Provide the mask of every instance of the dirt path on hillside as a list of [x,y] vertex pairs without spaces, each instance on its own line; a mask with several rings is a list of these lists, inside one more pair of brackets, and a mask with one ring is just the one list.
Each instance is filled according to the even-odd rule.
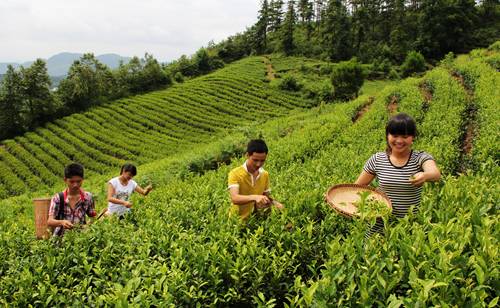
[[473,146],[473,141],[475,137],[477,130],[477,119],[476,121],[477,113],[477,107],[474,102],[474,93],[472,89],[466,84],[463,76],[456,72],[452,72],[451,74],[454,79],[463,87],[467,95],[467,101],[468,101],[466,113],[464,116],[465,117],[463,122],[465,126],[465,128],[461,146],[461,149],[464,155],[468,155],[471,151]]
[[396,95],[392,95],[394,96],[391,96],[389,104],[387,106],[388,111],[391,115],[395,113],[396,113],[398,106],[398,97]]
[[269,56],[264,56],[264,62],[266,66],[266,78],[271,81],[277,78],[275,76],[275,71],[273,67],[270,59]]
[[424,99],[422,106],[423,113],[425,114],[429,108],[433,98],[433,94],[431,90],[428,85],[424,82],[419,85],[419,89]]
[[465,130],[465,135],[463,141],[462,147],[462,151],[467,155],[472,151],[473,143],[475,136],[475,132],[476,130],[475,125],[467,125],[466,132]]
[[473,147],[473,143],[478,131],[477,115],[478,107],[475,102],[474,93],[473,89],[465,82],[464,77],[457,72],[451,72],[451,76],[462,86],[466,93],[467,106],[465,112],[462,117],[462,121],[464,128],[464,132],[460,140],[461,144],[460,145],[461,155],[457,171],[459,173],[465,173],[468,169],[473,168],[473,164],[471,154]]
[[463,76],[456,72],[452,72],[451,75],[464,89],[469,97],[473,97],[474,95],[474,93],[472,89],[466,84]]
[[429,85],[424,82],[419,85],[419,89],[426,103],[430,103],[431,102],[433,98],[433,94],[430,88],[429,89]]
[[357,112],[355,116],[352,118],[352,122],[355,123],[368,111],[375,99],[375,97],[371,96],[373,97],[369,97],[367,102],[363,105],[361,107]]

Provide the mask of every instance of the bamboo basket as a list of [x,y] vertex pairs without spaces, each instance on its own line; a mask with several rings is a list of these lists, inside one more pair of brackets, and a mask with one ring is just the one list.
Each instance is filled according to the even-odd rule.
[[350,218],[358,216],[358,210],[356,205],[361,199],[359,193],[366,192],[370,192],[369,198],[385,203],[392,211],[392,205],[390,200],[385,193],[370,186],[351,184],[341,184],[330,187],[325,195],[325,200],[330,206],[332,208],[342,215]]
[[35,234],[37,239],[48,239],[51,235],[50,230],[48,227],[47,223],[51,198],[37,198],[33,200],[35,219]]

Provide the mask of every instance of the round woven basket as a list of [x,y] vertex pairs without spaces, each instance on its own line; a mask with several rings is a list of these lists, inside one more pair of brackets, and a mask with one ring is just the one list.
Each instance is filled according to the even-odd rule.
[[368,199],[379,201],[385,203],[392,211],[392,205],[390,200],[386,194],[370,186],[351,184],[339,184],[329,188],[325,195],[326,202],[341,215],[348,217],[353,217],[358,215],[358,210],[356,205],[361,199],[360,193],[370,192]]
[[47,224],[49,210],[51,198],[37,198],[33,200],[35,219],[35,231],[37,239],[46,239],[50,237],[50,231]]

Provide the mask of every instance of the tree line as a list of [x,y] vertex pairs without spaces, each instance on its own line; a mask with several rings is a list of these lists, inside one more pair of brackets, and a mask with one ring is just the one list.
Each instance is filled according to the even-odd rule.
[[257,23],[248,31],[252,51],[256,53],[267,53],[280,52],[290,55],[294,54],[327,59],[336,62],[356,57],[364,63],[387,61],[400,65],[410,51],[417,51],[431,61],[440,59],[449,52],[458,53],[465,53],[476,47],[486,47],[500,38],[500,6],[498,0],[366,0],[291,0],[286,3],[282,0],[262,0]]
[[[340,62],[331,78],[336,88],[331,98],[345,100],[354,97],[359,89],[359,82],[366,76],[372,78],[383,77],[396,78],[410,76],[412,73],[426,71],[426,63],[435,64],[445,56],[451,57],[455,54],[466,53],[475,48],[488,46],[500,39],[500,2],[495,0],[305,0],[262,0],[256,23],[244,32],[229,38],[217,46],[219,50],[219,54],[224,60],[254,54],[264,54],[281,53],[288,55],[312,57],[334,62]],[[283,84],[287,89],[294,87],[291,79]],[[338,86],[350,80],[356,80],[342,89]],[[363,63],[371,68],[362,72],[359,67]]]
[[113,70],[98,61],[92,53],[85,54],[71,65],[67,75],[55,90],[51,90],[52,83],[47,71],[46,62],[39,58],[28,68],[21,67],[17,69],[9,65],[0,87],[0,139],[11,138],[36,128],[48,122],[72,113],[84,111],[91,107],[103,104],[113,100],[145,92],[164,88],[176,82],[182,82],[186,78],[190,78],[207,73],[224,65],[212,46],[208,48],[201,48],[191,57],[183,56],[179,59],[168,64],[160,64],[152,55],[146,54],[144,58],[133,57],[128,63],[120,63],[119,67]]

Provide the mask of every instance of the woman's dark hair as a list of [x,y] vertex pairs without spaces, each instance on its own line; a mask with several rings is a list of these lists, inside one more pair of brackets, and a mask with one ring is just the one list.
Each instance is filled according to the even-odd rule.
[[120,174],[123,174],[125,172],[130,172],[132,176],[135,176],[137,174],[137,170],[135,165],[129,163],[125,163],[121,168]]
[[68,165],[67,165],[64,170],[64,177],[68,179],[74,176],[79,176],[83,178],[84,178],[84,168],[81,164],[77,163],[72,163]]
[[250,141],[247,146],[247,150],[246,152],[250,155],[252,155],[254,153],[268,153],[268,149],[266,143],[261,139],[256,139],[254,140],[250,140]]
[[404,113],[399,113],[391,118],[386,126],[386,137],[388,134],[397,135],[405,135],[412,136],[416,137],[417,133],[416,123],[410,116]]
[[386,126],[386,137],[387,147],[386,151],[390,154],[391,149],[388,143],[388,138],[387,140],[389,134],[394,135],[403,135],[417,137],[417,131],[416,124],[413,118],[407,114],[403,113],[399,113],[390,119]]

